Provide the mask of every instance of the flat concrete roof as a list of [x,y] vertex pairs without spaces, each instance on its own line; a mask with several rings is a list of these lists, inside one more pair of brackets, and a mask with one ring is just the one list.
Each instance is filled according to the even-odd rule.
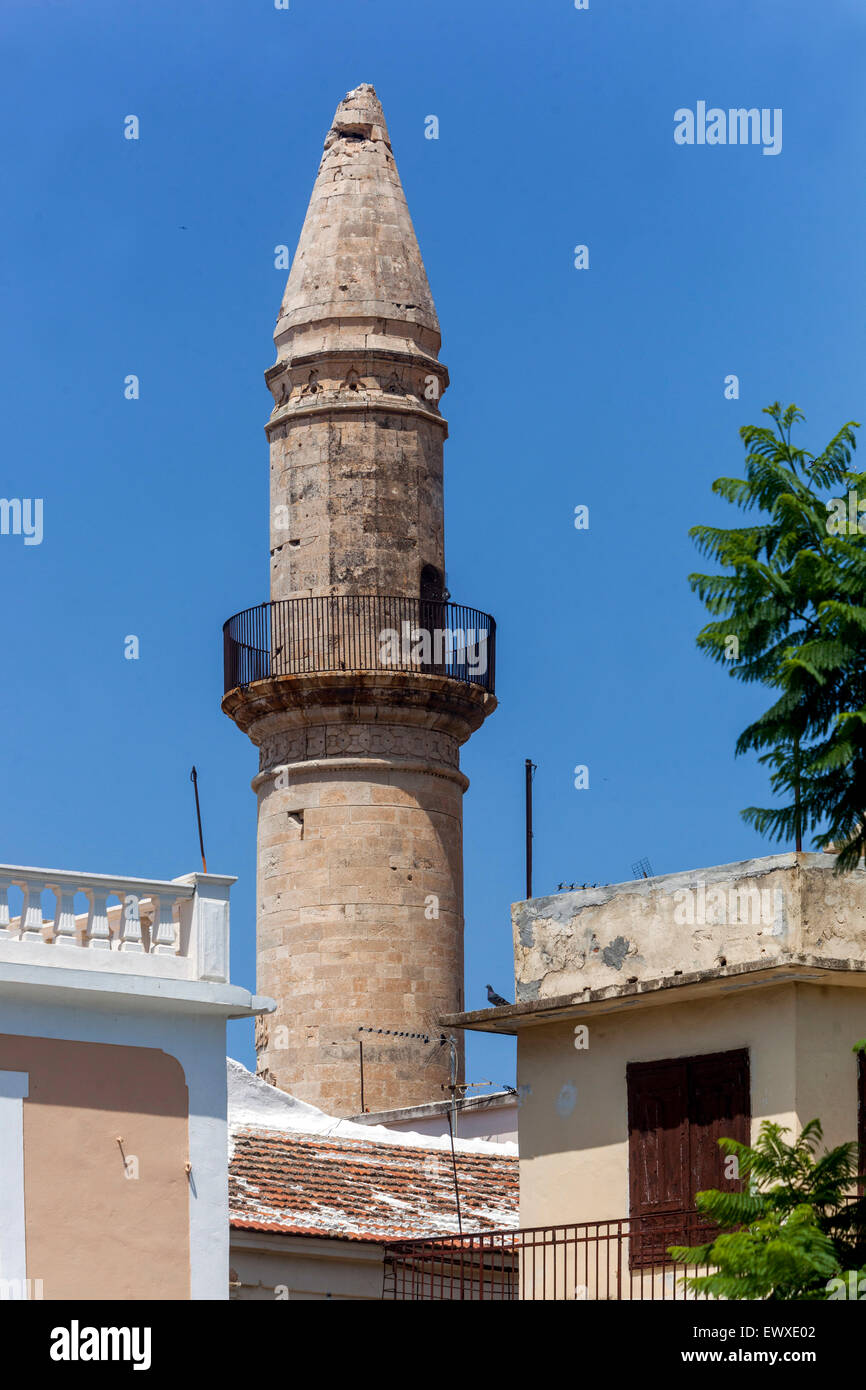
[[[451,1110],[452,1104],[451,1099],[443,1099],[415,1106],[382,1111],[367,1111],[351,1117],[354,1122],[368,1124],[383,1124],[434,1117],[444,1115]],[[465,1096],[457,1099],[456,1104],[458,1111],[462,1113],[517,1106],[517,1091],[509,1090],[473,1096]]]
[[275,1011],[276,1002],[266,996],[257,996],[241,986],[204,981],[70,968],[0,961],[0,997],[18,1000],[29,998],[50,1008],[59,1005],[115,1011],[120,1008],[124,1013],[148,1011],[194,1014],[208,1014],[228,1019],[245,1018]]
[[781,984],[818,983],[866,989],[866,962],[793,954],[787,958],[742,963],[688,974],[676,972],[667,977],[648,980],[632,980],[624,984],[580,991],[576,993],[492,1008],[441,1016],[439,1023],[444,1026],[516,1036],[523,1028],[585,1016],[670,1004],[672,992],[683,1001],[749,989],[763,989]]

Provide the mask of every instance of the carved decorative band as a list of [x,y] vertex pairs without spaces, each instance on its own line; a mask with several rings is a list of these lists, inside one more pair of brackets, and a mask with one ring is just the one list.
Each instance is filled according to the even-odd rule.
[[448,422],[441,414],[435,413],[419,404],[406,404],[405,400],[398,397],[381,395],[364,399],[355,397],[347,399],[336,394],[329,394],[326,398],[323,394],[320,403],[299,405],[285,404],[276,408],[265,426],[266,437],[270,440],[281,437],[277,431],[300,419],[332,413],[336,411],[361,413],[367,416],[372,410],[390,415],[401,414],[414,416],[437,425],[443,429],[447,438]]
[[332,758],[311,759],[269,768],[252,779],[251,786],[256,794],[263,785],[281,773],[306,778],[320,771],[365,770],[374,773],[390,773],[397,772],[432,776],[455,782],[463,793],[468,789],[469,780],[461,771],[449,769],[437,764],[427,762],[396,760],[388,758],[336,757]]
[[315,726],[276,733],[264,739],[260,747],[260,771],[265,771],[278,764],[299,763],[310,760],[357,756],[383,758],[397,757],[441,765],[447,769],[456,769],[459,765],[459,747],[456,739],[444,732],[391,724],[336,724]]

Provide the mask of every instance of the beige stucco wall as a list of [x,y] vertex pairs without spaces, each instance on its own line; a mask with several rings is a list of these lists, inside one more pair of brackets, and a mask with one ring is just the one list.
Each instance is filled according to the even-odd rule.
[[862,989],[803,985],[796,988],[797,1038],[797,1109],[801,1124],[817,1116],[822,1122],[826,1143],[831,1146],[857,1138],[857,1057],[852,1051],[853,1044],[866,1035],[866,993]]
[[[0,1034],[0,1069],[28,1073],[29,1083],[23,1112],[25,1220],[28,1278],[42,1281],[43,1298],[80,1300],[189,1299],[190,1291],[188,1143],[188,1091],[181,1063],[158,1049]],[[138,1177],[125,1177],[124,1159],[136,1159]]]
[[233,1229],[231,1235],[231,1299],[240,1301],[357,1300],[380,1300],[383,1292],[383,1251],[380,1245],[358,1241],[252,1232]]
[[[752,989],[691,1002],[671,1002],[522,1029],[518,1045],[520,1176],[520,1225],[527,1226],[611,1219],[629,1215],[626,1064],[747,1047],[750,1053],[753,1138],[763,1118],[798,1127],[818,1114],[830,1145],[857,1138],[857,1071],[852,1045],[866,1033],[866,993],[860,989],[791,983],[762,990]],[[575,1021],[589,1024],[589,1048],[581,1051],[574,1048]]]

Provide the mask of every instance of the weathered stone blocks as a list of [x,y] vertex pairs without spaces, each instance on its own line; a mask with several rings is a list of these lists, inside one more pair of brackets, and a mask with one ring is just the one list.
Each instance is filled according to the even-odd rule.
[[[450,1074],[449,1047],[441,1042],[439,1017],[463,1006],[462,797],[468,782],[459,770],[459,748],[496,704],[484,689],[421,670],[320,672],[318,657],[325,650],[336,668],[349,649],[323,616],[320,629],[293,636],[296,675],[275,675],[228,693],[223,706],[259,748],[257,929],[259,990],[278,1000],[278,1011],[258,1027],[259,1071],[279,1086],[337,1115],[356,1113],[360,1103],[359,1040],[364,1042],[366,1105],[382,1109],[440,1099]],[[271,455],[271,599],[375,596],[420,599],[423,571],[444,577],[443,445],[448,428],[439,408],[449,375],[438,359],[441,332],[378,98],[364,85],[342,101],[333,120],[274,333],[278,359],[265,375],[275,403],[267,429]],[[426,1035],[428,1041],[360,1031],[363,1027]],[[368,622],[359,603],[355,623]]]

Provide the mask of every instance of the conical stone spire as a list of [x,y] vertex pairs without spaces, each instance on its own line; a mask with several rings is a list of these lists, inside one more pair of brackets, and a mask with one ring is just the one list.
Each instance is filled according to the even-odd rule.
[[410,335],[435,354],[440,344],[439,325],[418,243],[395,162],[382,108],[372,86],[365,84],[348,93],[338,107],[324,146],[324,152],[283,300],[275,336],[279,350],[290,330],[349,319],[380,319],[406,325]]
[[382,108],[371,85],[351,91],[338,108],[330,129],[274,333],[278,360],[265,376],[276,403],[266,430],[271,444],[271,596],[274,600],[356,594],[377,594],[417,598],[424,569],[444,585],[442,451],[448,428],[438,406],[449,376],[438,358],[441,334],[426,274],[391,148]]

